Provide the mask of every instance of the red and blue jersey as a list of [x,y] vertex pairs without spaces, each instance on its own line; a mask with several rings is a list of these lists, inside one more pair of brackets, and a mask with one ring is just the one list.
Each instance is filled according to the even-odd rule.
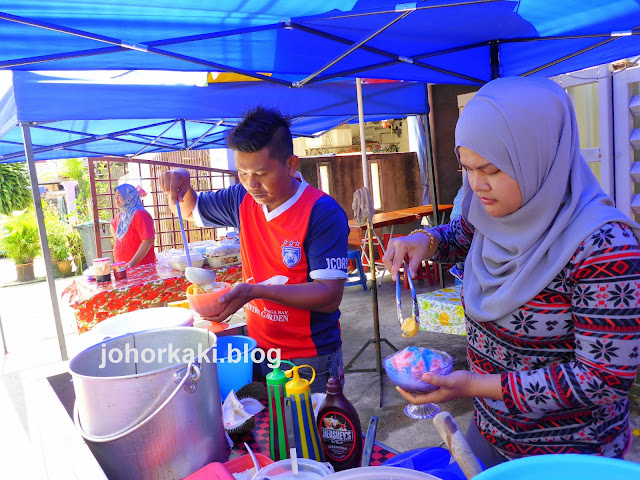
[[[346,279],[348,223],[347,216],[334,199],[303,181],[293,197],[271,212],[254,200],[240,184],[215,192],[200,193],[194,217],[209,227],[233,226],[239,230],[243,268],[243,280],[248,283],[266,282],[276,276],[288,277],[287,284],[298,284],[320,279]],[[263,299],[256,299],[245,305],[245,310],[249,335],[257,340],[260,349],[280,348],[282,357],[286,359],[317,356],[331,353],[341,346],[339,320],[340,312],[324,313],[294,308]]]

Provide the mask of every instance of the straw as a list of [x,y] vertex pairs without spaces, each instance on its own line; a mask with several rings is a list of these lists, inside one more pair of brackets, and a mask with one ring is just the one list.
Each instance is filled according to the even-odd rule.
[[258,461],[254,453],[247,443],[245,442],[244,441],[244,445],[248,452],[252,460],[257,473],[260,469],[260,466]]
[[187,258],[187,263],[190,268],[192,264],[188,247],[188,244],[184,228],[181,214],[180,203],[178,199],[176,201],[177,213],[179,221],[179,224],[185,249],[185,253]]
[[297,452],[295,447],[291,448],[290,447],[290,451],[292,466],[292,470],[293,476],[298,476],[299,471],[298,469]]

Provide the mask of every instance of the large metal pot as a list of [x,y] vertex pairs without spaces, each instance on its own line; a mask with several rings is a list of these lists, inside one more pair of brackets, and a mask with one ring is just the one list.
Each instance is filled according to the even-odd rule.
[[215,335],[207,330],[189,327],[177,327],[144,331],[110,339],[86,349],[72,359],[69,366],[73,379],[76,401],[74,408],[74,421],[107,475],[111,479],[181,479],[211,462],[227,461],[229,448],[223,426],[217,368],[215,361]]

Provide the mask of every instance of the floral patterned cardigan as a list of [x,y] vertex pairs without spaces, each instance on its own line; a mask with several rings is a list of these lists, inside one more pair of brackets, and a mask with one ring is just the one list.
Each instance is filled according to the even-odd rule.
[[[628,393],[635,378],[640,358],[640,248],[629,227],[618,223],[610,223],[601,227],[583,241],[565,267],[544,290],[509,316],[494,322],[479,322],[467,316],[468,360],[472,370],[481,374],[501,374],[503,401],[474,398],[475,421],[484,437],[508,458],[554,453],[582,453],[622,457],[630,445]],[[473,227],[460,216],[449,224],[435,227],[441,242],[433,260],[451,264],[465,258],[473,237]]]

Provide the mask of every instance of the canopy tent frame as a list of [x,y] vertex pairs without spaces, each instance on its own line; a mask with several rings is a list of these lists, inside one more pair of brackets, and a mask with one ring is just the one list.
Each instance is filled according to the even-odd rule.
[[29,125],[20,123],[20,127],[23,135],[26,160],[31,186],[36,218],[40,240],[42,254],[45,260],[45,269],[54,319],[61,358],[64,362],[68,359],[68,355],[56,290],[52,264],[50,260],[46,260],[51,258],[42,205],[40,199],[39,184],[35,164],[35,160],[31,138]]
[[[604,22],[597,18],[580,18],[575,27],[572,21],[564,21],[563,27],[554,22],[548,26],[549,16],[555,21],[562,6],[547,5],[541,0],[474,0],[463,2],[449,1],[419,5],[412,4],[391,8],[350,10],[356,4],[347,2],[346,12],[327,12],[316,6],[318,14],[303,16],[272,22],[273,18],[260,25],[238,22],[240,28],[229,28],[223,21],[217,31],[209,27],[215,23],[200,22],[201,27],[189,30],[189,22],[181,22],[185,27],[172,38],[158,39],[164,32],[164,17],[143,17],[149,20],[148,28],[138,30],[156,40],[146,41],[128,41],[119,39],[120,24],[115,30],[108,20],[90,15],[81,18],[89,28],[73,28],[59,24],[68,21],[63,7],[58,6],[53,15],[49,16],[45,1],[38,4],[38,10],[29,10],[30,2],[24,2],[28,11],[46,18],[63,18],[62,22],[50,22],[0,11],[0,21],[63,34],[63,42],[71,37],[110,45],[103,48],[84,49],[84,43],[69,41],[67,51],[51,53],[47,37],[34,35],[34,41],[29,46],[31,56],[7,59],[7,55],[20,56],[12,52],[23,51],[13,45],[24,41],[14,28],[7,28],[0,38],[4,47],[4,59],[0,58],[0,69],[42,69],[52,65],[63,70],[97,70],[101,68],[144,68],[147,64],[156,69],[161,69],[158,65],[167,65],[166,70],[196,69],[206,71],[213,70],[240,74],[272,84],[295,87],[301,81],[285,78],[292,73],[305,81],[305,88],[341,76],[397,78],[435,83],[465,83],[479,85],[498,76],[543,74],[549,76],[620,59],[632,51],[636,55],[638,47],[633,40],[640,34],[640,27],[630,23],[640,9],[631,2],[616,1],[603,7],[595,0],[581,2],[590,13],[602,11]],[[190,46],[201,40],[230,39],[234,36],[264,33],[273,34],[274,43],[264,43],[263,51],[275,52],[286,35],[295,35],[305,32],[330,41],[332,47],[347,45],[347,49],[337,54],[336,50],[327,49],[329,60],[322,58],[317,48],[319,61],[292,65],[273,61],[273,69],[252,68],[252,55],[242,55],[242,63],[233,64],[233,56],[221,49],[225,56],[214,61],[161,48],[171,45]],[[434,51],[427,51],[431,45],[424,42],[418,49],[423,52],[403,55],[393,53],[384,48],[386,36],[411,23],[423,11],[441,12],[450,7],[453,13],[471,12],[486,5],[489,12],[499,12],[508,28],[504,32],[492,29],[491,34],[474,32],[465,44],[438,44]],[[347,20],[352,24],[356,18],[369,18],[385,14],[394,15],[398,20],[384,28],[366,23],[360,25],[359,40],[352,40],[337,33],[344,32],[332,23],[332,33],[310,26],[309,22]],[[576,48],[537,50],[537,56],[526,53],[518,56],[505,47],[520,43],[541,44],[545,42],[595,39],[604,38],[599,42],[587,46],[584,41]],[[421,31],[406,31],[405,40],[418,44],[422,36],[429,42],[429,29],[421,25]],[[433,202],[437,201],[433,171],[433,161],[428,169],[430,195]],[[27,161],[34,170],[37,153],[29,137],[30,154],[24,144]],[[455,60],[463,57],[470,59],[479,50],[479,56],[467,71]],[[534,14],[538,7],[548,16],[542,19],[542,34],[529,36],[540,31]],[[78,140],[68,142],[69,152],[83,151],[75,148],[88,143]],[[583,55],[592,51],[596,52],[616,41],[616,50],[605,48],[601,54]],[[301,42],[290,46],[306,51],[314,47]],[[110,63],[107,54],[121,53],[125,55]],[[29,127],[34,125],[20,122],[21,130],[30,136]],[[183,131],[188,119],[178,115],[173,115],[180,119]],[[5,10],[20,11],[21,5],[10,5]],[[470,26],[476,19],[468,15],[465,25]],[[509,52],[515,59],[513,68],[507,60]],[[188,0],[179,0],[176,10],[182,12],[180,3],[189,4]],[[328,11],[336,3],[325,0]],[[295,12],[303,2],[290,6]],[[488,23],[481,23],[484,30],[491,30]],[[160,151],[163,147],[158,145],[148,151]],[[370,55],[382,56],[385,61],[381,62]],[[451,65],[447,64],[447,54],[452,54]],[[127,35],[135,36],[138,31],[131,29]],[[135,14],[126,20],[140,20]],[[105,29],[102,34],[87,31]],[[143,140],[138,131],[133,138]],[[281,51],[281,56],[286,58],[288,51]],[[184,132],[179,140],[185,145]],[[530,17],[520,15],[523,9]],[[464,18],[450,15],[458,21]],[[340,65],[343,71],[337,71],[336,65]],[[356,52],[361,55],[353,62]],[[434,63],[424,62],[429,57]],[[139,10],[148,8],[140,5]],[[62,7],[62,14],[56,14]],[[437,62],[446,63],[440,67]],[[53,153],[56,147],[46,153]]]
[[[108,84],[108,80],[81,79],[71,80],[51,73],[14,71],[13,85],[0,100],[0,111],[4,112],[0,129],[0,163],[19,161],[25,158],[22,140],[13,130],[20,121],[27,122],[32,129],[32,141],[36,160],[85,156],[126,155],[219,147],[224,146],[224,132],[239,122],[243,112],[258,102],[280,106],[283,113],[292,119],[292,132],[294,136],[315,138],[337,125],[351,122],[357,115],[356,97],[353,93],[354,80],[309,85],[303,89],[293,89],[265,82],[239,82],[215,83],[207,87],[185,86]],[[426,85],[416,82],[389,82],[364,84],[368,108],[366,122],[424,113],[426,106]],[[92,102],[86,107],[82,102]],[[106,111],[103,105],[110,105]]]
[[[518,74],[523,76],[541,73],[551,67],[622,38],[640,35],[640,25],[623,30],[532,36],[519,36],[512,38],[495,38],[418,54],[408,55],[398,54],[366,44],[395,24],[402,24],[403,19],[416,12],[494,4],[513,4],[515,9],[521,3],[510,0],[471,0],[464,2],[448,2],[428,5],[402,4],[393,9],[386,8],[358,10],[334,13],[330,12],[284,20],[274,23],[153,40],[142,42],[135,42],[4,12],[0,12],[0,20],[108,44],[113,46],[102,48],[79,50],[0,61],[0,68],[17,69],[43,63],[131,51],[161,56],[210,70],[234,73],[276,84],[295,87],[345,76],[356,77],[370,76],[377,70],[394,65],[403,64],[443,74],[465,83],[481,85],[489,80],[423,62],[427,58],[437,58],[448,54],[474,50],[483,47],[489,47],[490,79],[499,77],[500,66],[500,46],[516,43],[605,38],[602,42],[587,46],[559,56]],[[298,30],[349,46],[347,50],[332,60],[326,61],[311,74],[301,72],[304,77],[296,82],[274,74],[267,75],[248,69],[166,50],[159,46],[182,45],[205,40],[228,38],[242,35],[279,30]],[[399,14],[380,28],[375,28],[358,42],[303,24],[307,22],[339,20],[380,16],[394,13]],[[321,74],[356,51],[362,51],[386,57],[387,61],[363,65],[357,68],[348,68],[342,71]],[[414,80],[431,81],[421,77]],[[582,66],[591,66],[595,63],[591,62]],[[411,74],[404,79],[413,79]]]
[[[61,357],[65,361],[68,357],[51,263],[46,260],[49,256],[49,248],[40,199],[35,163],[37,154],[49,153],[63,149],[67,150],[102,139],[111,138],[131,144],[142,145],[132,157],[138,156],[143,152],[154,153],[164,150],[180,151],[197,145],[201,150],[223,140],[223,132],[210,133],[218,126],[235,124],[224,119],[212,120],[191,120],[171,118],[165,121],[152,123],[152,127],[159,127],[163,130],[158,135],[148,136],[140,135],[140,132],[149,126],[145,125],[101,135],[61,129],[51,125],[52,121],[19,121],[24,144],[24,157],[27,163],[31,182],[42,252],[45,259],[46,273]],[[73,133],[87,138],[65,142],[60,142],[50,146],[39,146],[35,148],[32,140],[31,129],[39,129],[51,132]],[[364,129],[363,96],[361,80],[356,79],[357,114],[348,117],[347,122],[358,116],[361,132],[361,142],[365,142]],[[382,384],[382,376],[380,352],[379,323],[377,313],[377,295],[374,299],[374,330],[376,339],[377,369]],[[188,122],[212,126],[192,141],[188,138],[186,126]],[[0,155],[0,163],[20,162],[22,154],[15,153]],[[414,108],[416,113],[428,112],[428,103],[425,98],[422,107],[398,107],[402,108]],[[387,88],[393,88],[395,84],[388,84],[388,87],[372,85],[366,86],[372,92]],[[140,141],[117,138],[120,136],[134,133],[139,137]],[[172,130],[180,125],[180,136],[167,137]],[[365,184],[369,186],[368,167],[364,166],[363,171]],[[417,85],[426,96],[426,85]],[[363,165],[366,165],[366,152],[363,152]],[[302,117],[298,117],[293,124],[301,122]],[[102,157],[111,154],[95,152]],[[375,289],[376,280],[374,275],[372,283]],[[311,87],[307,87],[305,91],[312,91]],[[331,102],[336,102],[336,98],[331,98]],[[304,135],[314,137],[321,133],[311,135]],[[381,391],[380,402],[382,402],[382,386]],[[0,144],[6,141],[0,139]],[[217,136],[216,139],[207,138]],[[84,157],[87,151],[83,150]]]

